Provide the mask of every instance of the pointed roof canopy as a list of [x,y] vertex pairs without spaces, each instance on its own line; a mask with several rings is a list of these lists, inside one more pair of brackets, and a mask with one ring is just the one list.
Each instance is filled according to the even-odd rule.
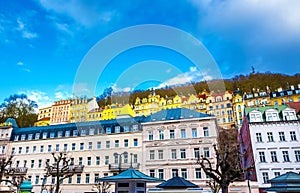
[[267,191],[286,192],[300,192],[300,174],[299,174],[292,172],[288,172],[284,174],[270,180],[269,182],[271,182],[271,187],[267,189]]
[[113,182],[133,180],[135,181],[152,182],[163,181],[163,180],[156,178],[151,177],[146,175],[139,171],[132,168],[130,168],[125,171],[120,173],[120,174],[114,176],[110,176],[97,179],[101,181]]
[[189,181],[188,181],[181,177],[175,176],[177,177],[174,177],[156,186],[156,187],[161,188],[169,189],[172,188],[182,189],[191,188],[196,188],[199,186],[195,184]]

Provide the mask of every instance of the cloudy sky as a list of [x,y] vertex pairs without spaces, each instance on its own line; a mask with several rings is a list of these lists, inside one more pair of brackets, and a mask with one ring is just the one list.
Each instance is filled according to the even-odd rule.
[[[249,74],[252,65],[259,72],[267,72],[282,73],[292,75],[300,72],[300,0],[270,0],[266,1],[252,0],[153,0],[149,1],[141,0],[116,1],[112,0],[22,0],[11,0],[9,1],[0,1],[0,63],[1,71],[0,102],[11,94],[23,92],[38,102],[41,107],[50,104],[55,100],[63,99],[72,96],[74,83],[80,67],[94,46],[113,33],[128,27],[145,24],[159,24],[173,27],[191,35],[202,43],[216,63],[223,78],[229,78],[239,74]],[[113,58],[103,69],[93,66],[92,71],[98,71],[98,78],[94,90],[88,94],[97,95],[101,94],[104,88],[111,86],[117,91],[123,90],[128,91],[139,88],[156,87],[213,78],[212,68],[200,68],[185,56],[173,50],[155,46],[142,46],[133,49],[129,49]],[[97,53],[97,59],[102,60],[109,52],[114,52],[114,47],[108,47],[106,52]],[[87,85],[78,83],[80,90],[88,90]],[[133,40],[125,38],[119,41],[120,45]],[[154,30],[150,34],[161,35]],[[189,47],[191,42],[186,41],[185,46]]]

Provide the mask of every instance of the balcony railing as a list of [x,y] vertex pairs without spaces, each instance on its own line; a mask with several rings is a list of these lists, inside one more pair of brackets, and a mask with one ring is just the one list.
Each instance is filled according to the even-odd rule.
[[114,171],[124,171],[131,167],[135,169],[139,169],[140,165],[140,163],[131,163],[133,164],[127,163],[120,163],[122,164],[116,163],[112,163],[114,164],[109,164],[109,170],[113,172]]
[[[83,171],[84,166],[82,165],[70,165],[68,170],[64,171],[64,173],[82,173]],[[53,167],[50,173],[52,174],[56,174],[57,172],[58,171],[54,168]]]
[[9,169],[8,167],[9,175],[25,175],[27,172],[28,168],[26,167],[10,167]]

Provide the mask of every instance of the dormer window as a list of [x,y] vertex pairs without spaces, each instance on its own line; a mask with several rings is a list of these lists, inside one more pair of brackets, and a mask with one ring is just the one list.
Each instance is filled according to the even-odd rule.
[[295,115],[295,110],[290,108],[287,108],[282,111],[283,119],[284,120],[297,120],[296,113]]
[[257,111],[253,111],[251,112],[250,113],[250,122],[262,122],[262,116],[261,112]]
[[278,112],[276,109],[269,109],[265,111],[266,115],[266,121],[279,121],[279,117]]

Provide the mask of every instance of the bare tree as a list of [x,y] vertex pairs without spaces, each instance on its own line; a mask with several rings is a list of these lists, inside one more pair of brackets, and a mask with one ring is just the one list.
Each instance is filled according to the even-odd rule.
[[96,191],[98,193],[107,193],[111,192],[109,190],[112,185],[113,184],[111,184],[107,182],[96,181],[98,182],[93,186],[92,191]]
[[45,167],[46,172],[45,176],[46,178],[50,176],[55,178],[56,179],[55,183],[55,187],[52,187],[51,185],[51,192],[58,193],[60,193],[60,186],[63,182],[63,180],[72,176],[77,172],[82,172],[82,168],[81,166],[81,170],[77,170],[77,167],[73,165],[73,164],[71,161],[71,157],[65,152],[60,152],[58,153],[52,153],[52,156],[54,161],[51,165],[48,160],[47,162],[46,160],[46,169]]
[[228,188],[230,184],[234,181],[241,179],[243,172],[240,166],[240,158],[237,140],[236,129],[224,130],[221,129],[219,134],[218,143],[218,148],[215,144],[214,148],[216,159],[215,158],[216,163],[214,163],[212,159],[201,156],[198,160],[198,163],[201,167],[207,176],[208,175],[214,182],[212,183],[216,183],[221,187],[222,193],[228,193]]

